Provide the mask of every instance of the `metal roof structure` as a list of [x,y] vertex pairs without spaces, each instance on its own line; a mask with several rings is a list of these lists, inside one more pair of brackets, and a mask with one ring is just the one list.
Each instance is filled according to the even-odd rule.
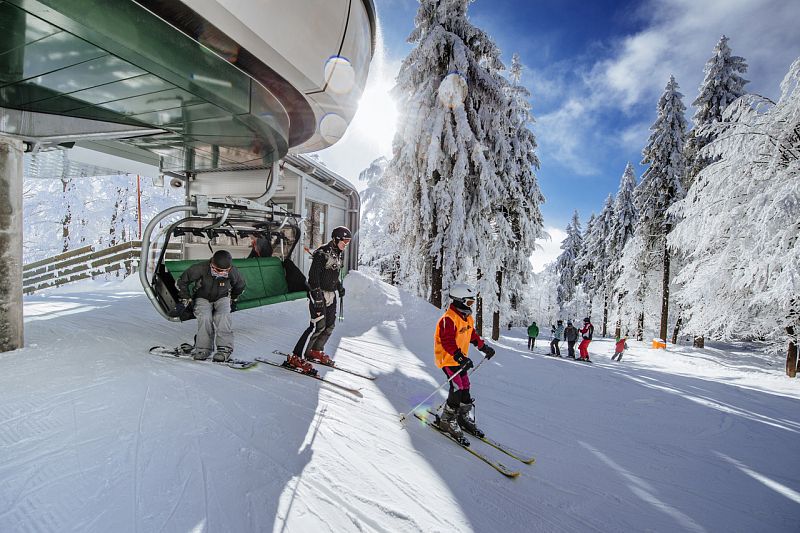
[[256,3],[200,0],[0,0],[0,133],[25,140],[33,151],[69,142],[94,143],[89,149],[99,149],[122,156],[148,153],[163,172],[184,174],[269,166],[292,149],[296,152],[317,150],[335,143],[345,131],[363,90],[373,50],[375,28],[374,7],[371,0],[268,0]]

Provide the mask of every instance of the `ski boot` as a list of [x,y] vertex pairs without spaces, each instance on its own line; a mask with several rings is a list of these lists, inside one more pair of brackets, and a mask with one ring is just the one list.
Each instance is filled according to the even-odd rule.
[[209,350],[199,349],[193,349],[191,353],[193,359],[199,361],[203,361],[207,360],[210,354]]
[[289,368],[299,370],[302,374],[316,375],[317,372],[310,363],[301,358],[294,354],[290,354],[287,358],[283,365]]
[[471,413],[473,407],[473,403],[461,403],[458,410],[457,423],[465,431],[479,438],[483,438],[485,434],[481,430],[477,428],[473,418],[470,413]]
[[213,359],[214,362],[227,362],[230,358],[232,353],[232,349],[224,346],[219,346],[214,354]]
[[317,363],[328,366],[334,366],[333,360],[326,354],[322,351],[312,349],[307,352],[306,359],[311,361]]
[[439,429],[447,433],[463,446],[469,446],[469,440],[464,436],[461,428],[457,420],[457,414],[456,410],[445,404],[443,411],[437,422]]

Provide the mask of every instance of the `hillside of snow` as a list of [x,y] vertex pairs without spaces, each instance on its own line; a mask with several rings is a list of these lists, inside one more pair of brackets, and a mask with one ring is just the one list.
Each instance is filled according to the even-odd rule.
[[[478,425],[497,440],[536,455],[536,464],[527,466],[473,439],[473,447],[521,472],[517,479],[508,479],[413,418],[405,428],[397,420],[444,380],[432,357],[433,328],[441,312],[415,297],[354,271],[346,280],[345,314],[327,347],[340,364],[378,377],[374,382],[323,367],[326,378],[361,388],[362,398],[265,364],[243,372],[212,364],[148,356],[148,347],[191,341],[196,323],[171,324],[155,313],[134,277],[120,283],[87,282],[25,298],[26,348],[0,356],[0,532],[314,531],[573,532],[600,531],[797,531],[800,514],[800,382],[784,377],[782,363],[739,346],[653,351],[634,341],[621,363],[611,362],[612,340],[596,340],[590,347],[594,365],[544,357],[548,341],[540,339],[534,352],[528,352],[522,328],[503,333],[495,356],[472,375]],[[296,301],[233,314],[237,358],[248,359],[290,349],[308,322],[306,301]],[[432,407],[444,401],[444,392],[429,400]]]

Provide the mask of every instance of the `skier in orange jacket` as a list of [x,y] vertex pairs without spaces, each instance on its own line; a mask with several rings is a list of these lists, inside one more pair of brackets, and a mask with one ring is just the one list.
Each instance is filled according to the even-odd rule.
[[435,364],[443,370],[448,379],[456,375],[450,382],[449,394],[439,421],[439,427],[463,444],[468,445],[468,441],[463,434],[462,429],[480,438],[485,434],[475,426],[474,418],[470,415],[474,401],[470,395],[469,369],[473,367],[473,362],[467,355],[470,343],[474,345],[490,359],[496,351],[475,332],[471,306],[475,303],[475,291],[467,284],[460,283],[453,286],[448,294],[453,301],[437,324],[434,339]]

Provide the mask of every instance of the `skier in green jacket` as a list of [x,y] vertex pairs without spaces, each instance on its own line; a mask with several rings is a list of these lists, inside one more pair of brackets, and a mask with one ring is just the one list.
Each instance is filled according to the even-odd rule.
[[531,350],[534,348],[536,339],[539,333],[539,327],[534,320],[528,328],[528,349]]

